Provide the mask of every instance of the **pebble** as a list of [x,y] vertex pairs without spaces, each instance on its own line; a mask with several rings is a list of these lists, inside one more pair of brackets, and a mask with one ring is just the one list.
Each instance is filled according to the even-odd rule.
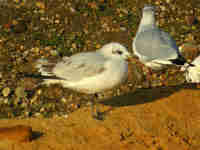
[[42,117],[42,114],[38,112],[37,112],[33,115],[36,117]]
[[22,87],[17,87],[15,91],[15,95],[19,98],[25,97],[26,96],[25,89]]
[[164,6],[160,6],[161,10],[162,11],[166,11],[166,7]]
[[4,104],[8,104],[9,101],[7,97],[5,100],[4,98]]
[[50,52],[52,56],[58,56],[59,55],[58,51],[54,50],[51,50]]
[[56,24],[59,24],[60,22],[59,18],[58,20],[57,18],[55,21]]
[[42,2],[38,2],[40,1],[36,2],[36,6],[41,9],[45,9],[45,4]]
[[0,128],[0,141],[4,141],[5,139],[5,141],[9,140],[10,141],[14,141],[19,143],[24,142],[30,142],[32,139],[32,128],[30,126],[20,125],[15,125],[17,126],[10,127]]
[[188,25],[193,25],[194,24],[196,19],[195,16],[185,16],[185,20]]
[[45,108],[43,106],[40,110],[40,112],[44,112],[45,110]]
[[68,102],[67,101],[64,97],[60,100],[64,103]]
[[185,36],[185,41],[187,42],[194,41],[194,35],[190,33]]
[[6,97],[9,95],[11,91],[10,88],[7,87],[3,89],[2,92],[3,96]]
[[186,59],[192,60],[200,53],[200,49],[199,46],[191,43],[186,43],[182,44],[180,47],[179,45],[179,50],[183,55]]
[[13,25],[17,25],[19,22],[17,20],[13,20],[12,23]]
[[38,90],[37,91],[37,95],[41,95],[42,94],[42,90],[40,89]]
[[172,0],[167,0],[165,1],[169,4],[171,1]]
[[21,1],[19,0],[14,0],[14,2],[19,3]]
[[62,115],[63,118],[68,118],[70,116],[67,114]]

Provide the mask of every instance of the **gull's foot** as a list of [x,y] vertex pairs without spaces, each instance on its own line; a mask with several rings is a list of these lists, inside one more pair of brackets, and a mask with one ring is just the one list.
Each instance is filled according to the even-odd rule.
[[102,112],[96,112],[96,114],[93,114],[92,117],[97,120],[101,120],[101,121],[105,120],[105,114]]

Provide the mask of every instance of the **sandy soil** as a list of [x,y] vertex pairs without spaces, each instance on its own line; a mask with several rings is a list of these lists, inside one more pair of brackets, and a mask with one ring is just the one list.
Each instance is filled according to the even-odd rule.
[[82,108],[75,112],[70,114],[68,118],[55,118],[51,119],[33,118],[22,120],[0,120],[0,127],[8,127],[20,124],[23,125],[30,125],[38,136],[31,143],[22,143],[0,142],[0,150],[66,150],[74,150],[91,149],[99,150],[104,149],[114,150],[118,149],[123,150],[131,149],[144,150],[148,149],[157,150],[170,150],[174,149],[189,150],[196,150],[200,149],[200,123],[199,125],[200,117],[200,91],[193,85],[184,85],[186,86],[164,88],[146,89],[138,89],[136,92],[104,101],[101,108],[106,112],[108,112],[105,121],[98,121],[91,118],[90,113],[90,108],[88,107]]

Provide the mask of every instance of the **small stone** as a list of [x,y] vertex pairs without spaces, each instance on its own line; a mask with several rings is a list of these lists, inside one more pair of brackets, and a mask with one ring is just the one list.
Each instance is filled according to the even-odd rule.
[[3,100],[4,104],[8,104],[9,101],[8,98],[6,98]]
[[32,139],[32,128],[29,126],[22,125],[18,125],[16,126],[10,127],[0,128],[0,141],[5,141],[3,140],[8,141],[6,140],[10,141],[23,142],[30,142]]
[[23,83],[21,88],[24,88],[24,91],[28,90],[28,91],[32,90],[37,87],[37,83],[38,83],[37,79],[27,77],[23,79]]
[[190,42],[195,40],[193,39],[195,39],[193,34],[189,33],[187,36],[186,34],[185,41]]
[[44,9],[40,9],[38,12],[41,14],[44,14],[45,13]]
[[45,21],[46,20],[45,17],[41,17],[40,19],[41,21]]
[[11,91],[10,88],[7,87],[3,89],[2,92],[3,96],[6,97],[9,95]]
[[186,43],[182,44],[180,47],[179,45],[179,49],[183,56],[187,59],[193,60],[200,52],[200,49],[198,45],[195,45],[191,43]]
[[18,23],[18,21],[17,20],[13,20],[12,23],[13,25],[17,25]]
[[160,1],[155,1],[156,6],[157,5],[160,5]]
[[24,115],[28,117],[30,117],[32,113],[28,111],[27,111],[23,113],[25,114]]
[[31,49],[36,53],[39,53],[40,49],[37,47]]
[[36,6],[41,9],[45,9],[45,4],[42,2],[36,2]]
[[45,108],[43,106],[40,110],[40,112],[44,112],[45,110]]
[[33,115],[36,117],[41,117],[42,116],[41,113],[37,112]]
[[62,115],[63,118],[68,118],[70,116],[67,114]]
[[98,49],[102,46],[99,44],[97,44],[96,47]]
[[72,7],[69,8],[72,13],[76,12],[76,10]]
[[75,49],[77,48],[76,43],[72,43],[72,48]]
[[124,27],[120,27],[121,32],[122,31],[126,31],[127,29]]
[[200,16],[197,16],[197,21],[200,22]]
[[64,103],[68,102],[67,101],[64,97],[60,100]]
[[54,15],[57,17],[55,18],[60,18],[60,15],[58,14]]
[[59,55],[58,51],[54,50],[51,50],[50,52],[52,56],[58,56]]
[[195,16],[187,16],[186,15],[185,20],[188,25],[193,25],[194,24],[196,19]]
[[196,26],[192,25],[192,30],[196,30],[198,28]]
[[22,87],[17,87],[15,91],[15,95],[19,98],[25,97],[26,96],[25,89]]
[[166,7],[164,6],[160,6],[161,10],[162,11],[166,11]]
[[57,18],[55,21],[56,24],[59,24],[60,22],[59,18],[58,20]]

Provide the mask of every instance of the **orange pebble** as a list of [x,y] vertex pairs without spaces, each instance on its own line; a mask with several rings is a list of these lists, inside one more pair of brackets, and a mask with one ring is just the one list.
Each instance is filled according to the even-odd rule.
[[10,127],[0,128],[0,141],[6,140],[10,141],[21,142],[29,142],[31,140],[32,136],[32,128],[30,126],[20,125],[15,125],[17,126]]

